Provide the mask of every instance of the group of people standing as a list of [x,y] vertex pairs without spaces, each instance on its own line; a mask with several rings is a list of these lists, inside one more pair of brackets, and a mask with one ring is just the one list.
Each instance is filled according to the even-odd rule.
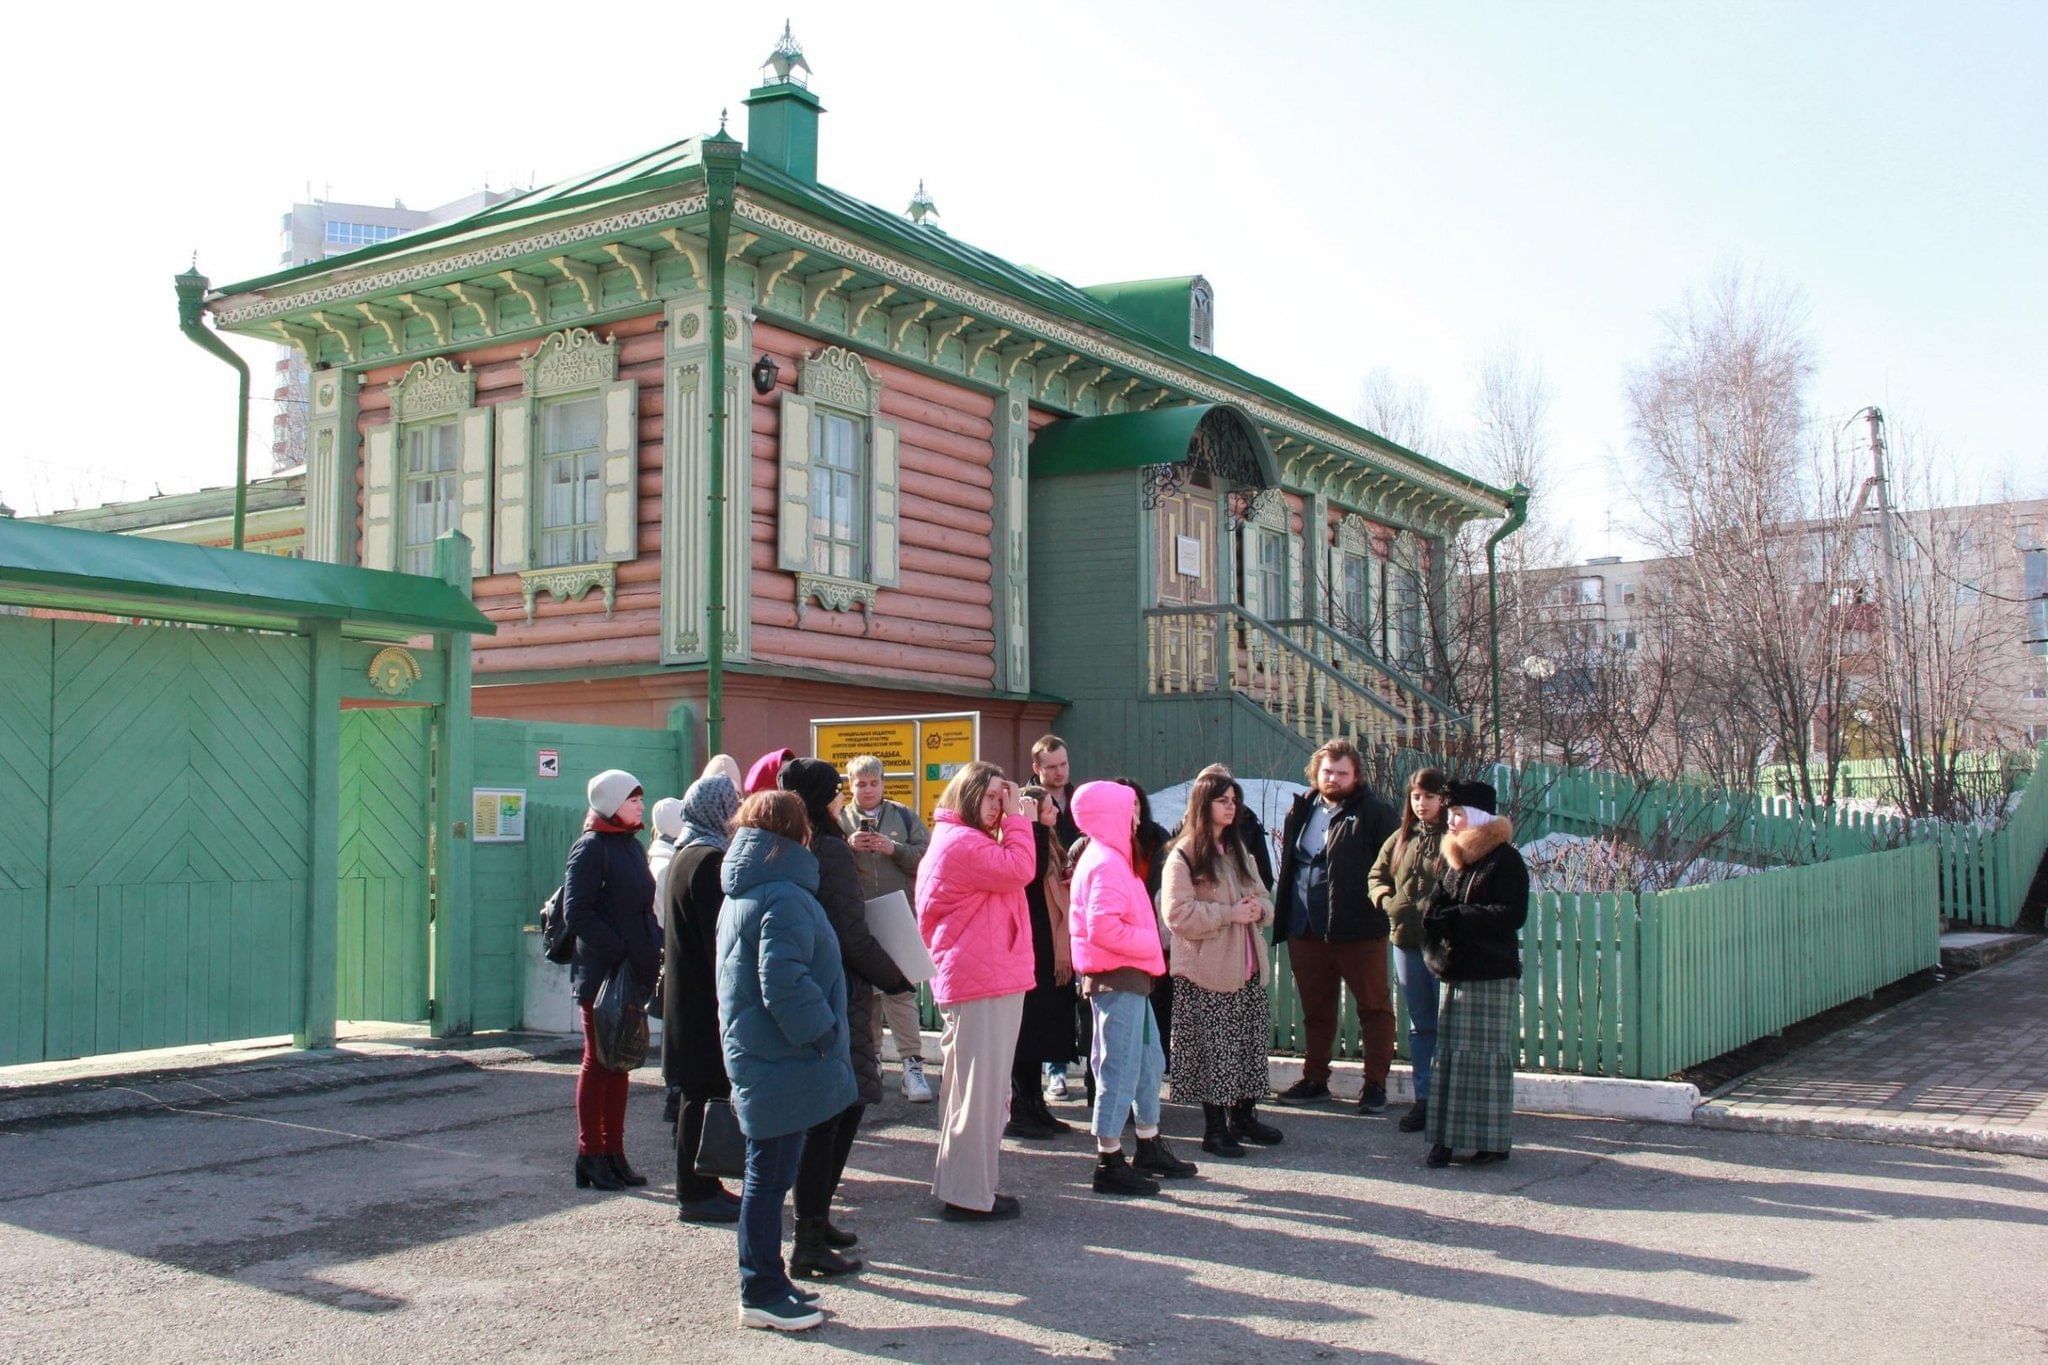
[[[1198,774],[1174,831],[1154,823],[1145,791],[1129,779],[1072,784],[1066,744],[1050,735],[1033,747],[1033,784],[1014,783],[990,762],[963,766],[939,797],[929,832],[916,812],[884,797],[880,761],[858,758],[846,770],[782,749],[745,774],[721,755],[681,797],[656,803],[654,849],[642,856],[637,838],[645,795],[631,775],[613,770],[591,780],[585,832],[571,851],[563,894],[587,1038],[597,986],[625,960],[650,987],[659,967],[664,1069],[675,1124],[679,1217],[738,1224],[741,1325],[796,1330],[821,1322],[815,1294],[792,1279],[856,1272],[858,1238],[832,1221],[831,1206],[864,1110],[881,1099],[884,1024],[895,1036],[906,1100],[930,1101],[914,985],[868,929],[866,901],[906,891],[935,970],[928,984],[941,1017],[938,1151],[932,1187],[944,1218],[972,1223],[1019,1217],[1021,1202],[998,1187],[1003,1138],[1056,1139],[1072,1129],[1047,1106],[1042,1078],[1062,1097],[1070,1063],[1085,1059],[1096,1193],[1144,1197],[1198,1173],[1161,1133],[1161,1101],[1170,1055],[1175,1099],[1202,1106],[1204,1153],[1235,1160],[1283,1138],[1258,1112],[1267,1097],[1269,942],[1287,944],[1306,1023],[1304,1074],[1277,1099],[1299,1105],[1327,1099],[1341,982],[1357,1000],[1366,1056],[1361,1112],[1383,1112],[1394,1037],[1388,958],[1409,1007],[1416,1100],[1400,1127],[1429,1133],[1429,1166],[1468,1150],[1475,1165],[1507,1159],[1511,1138],[1514,1000],[1528,877],[1489,786],[1414,773],[1399,817],[1363,783],[1359,753],[1341,738],[1319,748],[1279,835],[1277,873],[1242,785],[1220,764]],[[626,1074],[606,1071],[588,1042],[578,1080],[578,1186],[644,1185],[622,1151]],[[746,1142],[740,1194],[698,1168],[709,1117],[727,1103]],[[797,1230],[787,1262],[781,1254],[781,1206],[793,1189]]]

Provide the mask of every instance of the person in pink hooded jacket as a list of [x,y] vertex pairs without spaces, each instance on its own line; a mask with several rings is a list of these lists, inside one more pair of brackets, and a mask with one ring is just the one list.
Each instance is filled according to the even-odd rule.
[[[1074,871],[1069,914],[1073,967],[1094,1019],[1091,1060],[1097,1084],[1092,1126],[1099,1150],[1091,1184],[1098,1194],[1156,1195],[1161,1187],[1151,1174],[1175,1178],[1194,1176],[1198,1167],[1174,1156],[1159,1131],[1164,1054],[1148,996],[1154,979],[1166,971],[1159,922],[1144,883],[1135,871],[1132,851],[1138,811],[1135,792],[1119,782],[1100,781],[1083,784],[1073,796],[1072,813],[1087,842]],[[1121,1144],[1125,1118],[1134,1118],[1138,1140],[1135,1161],[1127,1161]]]
[[1003,1130],[1007,1121],[1012,1063],[1026,993],[1036,980],[1026,888],[1036,874],[1035,803],[1025,800],[994,764],[975,761],[956,774],[938,800],[929,847],[918,868],[915,887],[919,927],[937,969],[930,985],[944,1022],[941,1039],[942,1111],[933,1194],[943,1202],[942,1216],[959,1222],[1018,1217],[1020,1201],[995,1189]]

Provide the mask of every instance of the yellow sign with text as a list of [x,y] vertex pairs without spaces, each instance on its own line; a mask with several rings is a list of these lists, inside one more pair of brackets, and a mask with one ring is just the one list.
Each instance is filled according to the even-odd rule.
[[812,720],[812,753],[836,766],[842,774],[850,760],[869,753],[879,758],[884,765],[885,796],[913,808],[930,825],[938,797],[958,770],[979,757],[979,712],[941,714],[820,719]]

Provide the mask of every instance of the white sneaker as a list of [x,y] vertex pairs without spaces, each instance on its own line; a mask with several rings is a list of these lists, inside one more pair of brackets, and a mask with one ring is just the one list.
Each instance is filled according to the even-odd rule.
[[1070,1098],[1069,1082],[1065,1070],[1061,1068],[1050,1073],[1047,1089],[1049,1099],[1065,1101]]
[[902,1089],[905,1100],[912,1103],[928,1103],[934,1101],[934,1093],[924,1074],[923,1058],[911,1057],[903,1061]]

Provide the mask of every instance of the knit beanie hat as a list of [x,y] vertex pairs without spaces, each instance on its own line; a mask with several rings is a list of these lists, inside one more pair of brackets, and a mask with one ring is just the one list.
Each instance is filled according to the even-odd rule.
[[728,780],[736,792],[742,789],[745,784],[744,776],[737,762],[728,754],[721,753],[712,756],[700,774],[700,778],[708,778],[714,776],[722,776]]
[[607,819],[613,817],[626,800],[643,789],[638,779],[626,771],[613,769],[601,772],[591,779],[587,787],[587,798],[590,809],[596,814]]
[[672,796],[656,802],[652,811],[651,822],[656,834],[675,840],[680,837],[683,827],[683,802]]
[[794,758],[781,766],[777,782],[781,789],[799,795],[803,800],[814,828],[833,823],[826,815],[827,808],[841,789],[840,774],[831,763],[815,758]]
[[762,755],[747,773],[744,792],[749,795],[778,790],[778,774],[783,765],[795,757],[793,750],[782,748]]

